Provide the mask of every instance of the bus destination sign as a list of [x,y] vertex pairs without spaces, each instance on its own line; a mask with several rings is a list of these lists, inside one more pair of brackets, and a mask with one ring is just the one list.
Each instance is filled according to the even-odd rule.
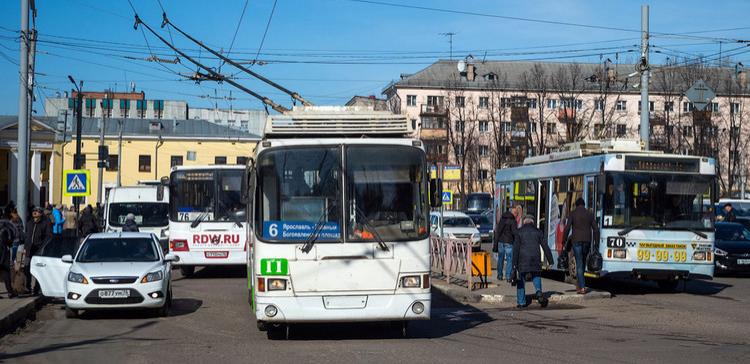
[[625,156],[625,170],[642,171],[654,171],[677,172],[691,172],[696,173],[700,171],[699,159],[695,158],[667,158],[635,156]]

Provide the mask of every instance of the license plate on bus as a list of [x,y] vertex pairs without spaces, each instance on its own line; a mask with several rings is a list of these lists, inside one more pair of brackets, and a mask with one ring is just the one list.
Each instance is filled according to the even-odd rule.
[[737,259],[737,264],[740,265],[750,265],[750,259]]
[[205,251],[204,254],[206,258],[227,258],[228,256],[228,251]]
[[130,294],[130,291],[126,289],[114,289],[112,290],[100,290],[98,293],[99,298],[103,298],[107,299],[112,298],[128,298]]

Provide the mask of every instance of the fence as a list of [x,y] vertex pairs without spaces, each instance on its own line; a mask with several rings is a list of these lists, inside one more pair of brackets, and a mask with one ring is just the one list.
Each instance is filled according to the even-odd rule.
[[[475,287],[472,271],[472,245],[470,240],[447,238],[431,237],[431,269],[433,274],[445,277],[446,282],[450,284],[457,284],[461,285],[465,284],[469,291]],[[486,286],[486,277],[480,276],[481,283]]]

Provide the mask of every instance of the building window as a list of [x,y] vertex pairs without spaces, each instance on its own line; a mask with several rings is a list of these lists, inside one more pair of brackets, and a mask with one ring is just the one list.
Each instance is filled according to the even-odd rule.
[[215,159],[214,164],[219,165],[225,165],[227,162],[227,157],[225,156],[216,156]]
[[503,132],[510,132],[512,129],[511,122],[506,121],[502,121],[504,122],[501,122],[501,127]]
[[557,107],[557,100],[555,99],[548,99],[547,102],[547,108],[552,109],[558,108]]
[[732,126],[730,129],[730,137],[736,137],[740,136],[740,127],[738,126]]
[[489,121],[485,120],[480,120],[479,123],[479,132],[484,133],[489,131]]
[[[627,104],[625,100],[619,100],[617,101],[616,102],[615,109],[619,111],[626,111]],[[619,129],[619,124],[618,127]]]
[[719,104],[716,102],[712,102],[710,106],[712,107],[710,108],[712,112],[719,112]]
[[244,130],[248,130],[249,121],[247,120],[240,120],[240,129]]
[[500,107],[505,108],[511,107],[511,100],[512,99],[503,97],[503,98],[500,99]]
[[670,101],[664,103],[664,111],[669,112],[673,112],[674,110],[674,102]]
[[682,133],[684,137],[692,137],[693,133],[693,127],[691,126],[683,126],[682,129]]
[[572,109],[574,108],[578,110],[582,109],[582,100],[578,99],[568,98],[566,99],[562,99],[561,102],[561,107],[567,109]]
[[462,144],[458,144],[454,146],[455,151],[458,156],[462,156],[464,153],[464,147]]
[[465,107],[465,97],[463,96],[456,96],[455,99],[455,103],[456,107],[461,108]]
[[[656,104],[652,101],[649,101],[649,111],[652,112],[654,111],[654,104]],[[642,105],[642,102],[640,101],[638,101],[638,112],[640,113]]]
[[462,120],[457,120],[455,123],[455,131],[459,133],[463,133],[465,128],[465,122]]
[[415,95],[407,95],[407,106],[416,106],[417,102],[417,96]]
[[488,81],[492,81],[497,80],[497,75],[493,73],[489,73],[485,75],[484,74],[484,79]]
[[139,163],[138,168],[139,172],[150,172],[151,170],[151,156],[149,155],[139,155]]
[[427,105],[430,106],[442,106],[443,104],[443,97],[441,96],[427,96]]
[[480,169],[478,175],[479,180],[483,180],[482,181],[490,179],[489,178],[489,171],[486,169]]
[[183,165],[183,157],[181,156],[174,156],[174,155],[170,157],[170,167],[181,166]]
[[627,127],[626,124],[617,124],[616,127],[616,132],[618,137],[622,137],[626,135],[627,131]]
[[527,107],[530,108],[534,109],[537,108],[537,99],[535,98],[529,98],[531,99],[527,99]]
[[595,124],[594,125],[594,136],[600,136],[604,130],[605,124],[599,123]]
[[130,104],[130,100],[122,99],[120,101],[120,116],[124,118],[130,117],[129,116]]
[[526,126],[526,130],[532,132],[536,132],[537,130],[537,124],[534,122],[530,122],[532,121],[528,122],[527,122]]
[[197,157],[197,152],[195,151],[187,151],[187,160],[190,161],[196,161]]
[[164,105],[164,100],[153,100],[152,102],[154,113],[154,118],[159,119],[161,119],[163,115]]
[[95,112],[96,106],[96,99],[85,99],[85,106],[88,117],[93,117]]
[[485,145],[480,145],[479,148],[479,153],[480,157],[485,157],[489,156],[489,146]]
[[446,125],[444,117],[422,117],[422,128],[425,129],[445,129]]
[[248,159],[248,157],[241,156],[237,156],[239,157],[236,157],[236,164],[239,165],[247,165]]
[[740,104],[738,103],[731,103],[730,106],[730,113],[733,115],[738,114],[740,111]]
[[488,108],[489,104],[489,98],[487,97],[479,97],[479,108]]
[[599,100],[595,100],[595,111],[604,111],[605,107],[605,100],[601,99],[597,99]]
[[546,128],[547,134],[556,134],[557,132],[556,127],[556,123],[552,122],[548,122],[547,124],[546,122]]
[[145,118],[146,114],[146,107],[147,103],[146,100],[137,100],[136,103],[137,114],[138,118]]
[[683,106],[682,111],[685,112],[689,112],[693,111],[694,107],[693,103],[691,102],[683,102]]
[[108,171],[117,171],[118,169],[119,156],[117,155],[110,154],[108,157],[106,169]]

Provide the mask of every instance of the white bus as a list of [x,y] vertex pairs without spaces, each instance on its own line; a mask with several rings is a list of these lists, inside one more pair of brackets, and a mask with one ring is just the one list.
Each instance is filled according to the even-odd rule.
[[386,321],[396,325],[405,335],[407,320],[425,320],[430,318],[430,265],[428,189],[430,185],[424,150],[421,141],[409,138],[412,129],[404,116],[352,107],[299,107],[288,113],[269,117],[266,129],[266,137],[257,147],[248,179],[249,192],[253,205],[249,231],[248,280],[249,298],[260,330],[267,330],[269,337],[288,335],[289,323],[325,322]]
[[[515,206],[521,206],[524,212],[535,216],[539,228],[548,234],[548,244],[555,257],[554,269],[565,242],[563,235],[568,215],[579,197],[584,199],[587,208],[594,213],[600,228],[600,241],[592,245],[603,256],[603,265],[600,271],[586,272],[586,276],[631,276],[638,279],[655,280],[663,289],[674,289],[680,279],[697,278],[711,279],[713,275],[714,216],[713,205],[717,195],[714,160],[710,158],[643,151],[638,141],[615,140],[574,143],[555,153],[527,158],[522,166],[496,171],[497,214]],[[572,282],[575,278],[575,262],[571,251],[568,276]]]
[[246,265],[246,249],[247,225],[246,227],[245,205],[241,199],[242,183],[245,166],[233,165],[211,165],[209,166],[181,166],[173,168],[168,181],[163,182],[169,185],[169,251],[181,258],[174,265],[179,266],[184,276],[191,276],[196,266],[223,265]]

